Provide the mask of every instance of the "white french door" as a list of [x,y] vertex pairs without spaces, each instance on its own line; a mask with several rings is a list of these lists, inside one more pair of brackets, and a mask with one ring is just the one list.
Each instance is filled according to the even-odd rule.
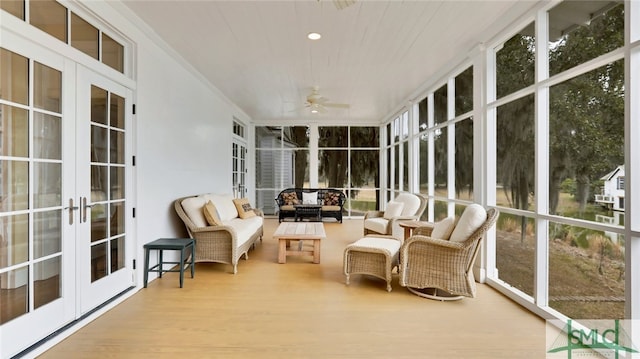
[[0,45],[0,358],[13,356],[108,300],[134,284],[133,265],[134,253],[131,206],[131,167],[127,160],[131,158],[131,111],[132,91],[69,60],[36,46],[22,44],[20,53],[13,51],[11,37],[6,35]]
[[127,166],[126,158],[131,158],[131,107],[132,91],[81,66],[78,66],[76,89],[77,93],[77,111],[76,166],[77,170],[76,185],[78,244],[78,265],[80,310],[82,314],[94,308],[134,284],[133,265],[133,239],[130,221],[132,217],[130,202],[127,198],[130,194],[131,170]]

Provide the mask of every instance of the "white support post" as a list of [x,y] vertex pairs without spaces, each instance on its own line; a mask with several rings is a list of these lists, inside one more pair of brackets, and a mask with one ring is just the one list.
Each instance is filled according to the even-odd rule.
[[[536,210],[542,214],[548,214],[549,200],[549,87],[538,87],[535,93],[535,193]],[[549,250],[548,232],[549,220],[539,218],[535,221],[536,231],[534,285],[534,299],[538,306],[544,307],[548,306]],[[548,49],[548,12],[544,10],[539,10],[535,23],[536,27],[536,83],[538,84],[549,77],[548,64],[549,60]]]

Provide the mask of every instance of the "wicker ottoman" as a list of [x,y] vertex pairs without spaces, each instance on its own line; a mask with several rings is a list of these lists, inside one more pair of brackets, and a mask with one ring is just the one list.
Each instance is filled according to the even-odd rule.
[[365,274],[377,277],[386,280],[387,284],[387,291],[391,292],[392,268],[398,266],[398,255],[401,244],[401,242],[390,236],[367,236],[347,246],[344,253],[344,272],[346,276],[346,284],[349,285],[351,274]]

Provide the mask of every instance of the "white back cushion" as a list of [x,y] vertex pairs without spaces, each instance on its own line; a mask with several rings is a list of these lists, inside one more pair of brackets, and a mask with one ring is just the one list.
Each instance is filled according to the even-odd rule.
[[230,194],[208,194],[203,197],[210,199],[213,203],[218,211],[219,216],[221,221],[225,222],[230,220],[239,216],[237,209],[233,201],[234,197]]
[[406,205],[402,202],[391,201],[387,203],[384,213],[384,218],[386,219],[390,219],[401,215],[404,207]]
[[442,239],[448,241],[455,227],[456,222],[455,221],[455,217],[447,217],[440,221],[435,223],[431,235],[432,238]]
[[463,242],[481,226],[487,220],[487,214],[485,208],[478,204],[472,204],[467,206],[457,223],[451,235],[449,240],[455,242]]
[[416,215],[416,213],[420,206],[420,199],[416,195],[409,193],[400,193],[393,201],[398,202],[405,203],[401,214],[403,216],[412,216]]
[[187,215],[189,217],[196,227],[204,227],[208,226],[206,219],[204,215],[203,208],[207,200],[203,197],[191,197],[183,200],[181,203],[183,209]]

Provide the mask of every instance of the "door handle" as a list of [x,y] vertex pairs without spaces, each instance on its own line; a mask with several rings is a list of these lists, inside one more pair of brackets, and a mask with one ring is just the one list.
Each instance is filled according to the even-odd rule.
[[78,209],[78,207],[73,205],[73,198],[70,198],[69,201],[69,206],[64,208],[65,210],[69,210],[69,225],[73,225],[73,211]]
[[94,206],[92,205],[88,205],[87,203],[87,199],[86,197],[82,197],[81,203],[82,211],[82,218],[81,223],[85,223],[87,220],[87,208],[91,208]]

